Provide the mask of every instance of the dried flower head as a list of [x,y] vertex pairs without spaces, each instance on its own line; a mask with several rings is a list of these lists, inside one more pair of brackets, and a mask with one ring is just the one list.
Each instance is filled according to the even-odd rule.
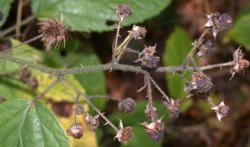
[[144,50],[139,54],[139,58],[134,62],[141,62],[141,65],[146,67],[149,68],[156,68],[158,63],[159,63],[160,59],[160,57],[156,56],[154,56],[154,54],[156,51],[155,52],[156,46],[155,44],[155,46],[151,46],[147,47],[145,46]]
[[212,13],[208,15],[207,16],[207,20],[208,18],[207,24],[206,22],[205,27],[212,28],[214,38],[216,38],[218,32],[222,31],[231,27],[232,23],[233,20],[232,20],[231,16],[227,15],[229,14],[222,13],[224,14],[216,13]]
[[41,34],[42,38],[43,39],[41,39],[44,44],[44,45],[46,48],[46,50],[49,50],[54,43],[56,48],[60,46],[63,41],[64,47],[65,45],[65,39],[66,31],[61,21],[59,21],[56,19],[51,20],[47,19],[38,24],[39,26],[39,33]]
[[218,120],[220,121],[222,117],[224,117],[228,115],[229,107],[225,105],[223,101],[217,106],[212,107],[213,110],[215,110]]
[[148,118],[152,120],[156,120],[158,117],[158,113],[156,108],[154,107],[152,107],[148,104],[147,104],[145,112],[144,112]]
[[168,101],[163,102],[166,107],[170,112],[169,116],[172,118],[177,118],[179,116],[180,110],[180,100],[177,100],[171,99],[169,103]]
[[120,4],[122,5],[118,5],[116,8],[117,17],[119,21],[124,21],[125,19],[133,14],[131,10],[127,4]]
[[148,124],[147,122],[142,123],[142,124],[146,129],[146,131],[150,138],[154,141],[158,141],[164,137],[164,124],[161,119],[159,119],[156,121]]
[[118,109],[127,113],[133,111],[135,107],[136,103],[135,102],[132,98],[127,98],[125,99],[120,102],[119,101],[118,108]]
[[206,41],[200,45],[198,49],[199,49],[198,54],[199,57],[202,58],[206,58],[214,52],[214,46],[211,40],[208,40]]
[[233,55],[235,65],[234,63],[234,65],[231,69],[230,72],[232,76],[231,75],[230,81],[233,78],[236,73],[242,74],[240,73],[244,72],[244,69],[249,67],[249,61],[244,59],[243,58],[244,55],[243,54],[241,49],[240,48],[236,50]]
[[92,116],[87,113],[87,117],[86,115],[85,119],[87,122],[88,126],[90,129],[91,130],[97,130],[97,129],[99,126],[99,115],[93,116]]
[[212,82],[211,78],[207,76],[203,73],[201,72],[197,72],[192,75],[192,81],[186,85],[185,90],[186,92],[191,94],[194,95],[198,95],[205,94],[209,93],[209,92],[211,89],[213,85]]
[[118,139],[118,141],[124,144],[127,144],[133,135],[132,130],[133,128],[129,126],[124,128],[122,123],[120,120],[120,130],[118,131],[116,136],[114,137]]
[[134,25],[132,29],[132,34],[134,39],[142,40],[146,35],[147,31],[145,28],[145,27],[138,26]]
[[81,124],[73,123],[67,131],[67,134],[74,137],[74,138],[79,139],[82,137],[83,133],[83,126]]

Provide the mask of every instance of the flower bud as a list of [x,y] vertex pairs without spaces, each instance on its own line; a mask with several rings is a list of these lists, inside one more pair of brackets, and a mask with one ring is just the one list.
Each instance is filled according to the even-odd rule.
[[127,112],[132,112],[134,109],[136,104],[134,100],[130,98],[127,98],[125,99],[120,102],[119,101],[118,108],[118,109],[124,112],[129,113]]
[[90,129],[91,130],[97,130],[97,129],[99,126],[99,115],[93,116],[92,116],[88,114],[87,115],[85,118],[85,119],[87,122],[88,126]]
[[192,75],[192,80],[189,84],[188,82],[185,88],[185,91],[193,95],[208,94],[211,89],[213,85],[212,82],[211,78],[207,76],[203,73],[201,72],[197,72]]
[[117,17],[119,21],[123,21],[128,17],[132,15],[132,11],[131,10],[127,4],[120,4],[122,5],[118,5],[116,8]]
[[132,131],[132,127],[129,126],[124,128],[122,123],[120,120],[120,130],[118,131],[116,136],[114,137],[118,139],[118,141],[124,144],[127,144],[133,135]]
[[164,101],[166,102],[163,102],[167,109],[169,110],[170,114],[169,113],[170,118],[177,118],[179,116],[180,110],[180,101],[178,100],[171,99],[170,102]]
[[199,46],[199,50],[198,55],[200,58],[205,58],[212,54],[214,51],[214,47],[212,42],[210,41],[212,40],[208,40],[204,43],[203,43]]
[[67,131],[67,134],[74,137],[74,138],[79,139],[82,137],[83,133],[83,126],[81,124],[73,123]]
[[132,29],[132,34],[134,39],[142,40],[146,35],[147,31],[145,28],[145,27],[138,26],[134,25]]
[[240,48],[236,50],[233,55],[234,63],[235,63],[233,67],[231,68],[230,72],[232,76],[231,76],[230,80],[233,78],[236,73],[240,73],[239,74],[243,72],[245,68],[249,67],[249,62],[248,60],[244,60],[243,57],[244,56],[241,49]]
[[155,52],[156,46],[155,44],[155,46],[151,46],[147,47],[145,46],[144,50],[139,54],[139,58],[134,62],[141,62],[141,65],[146,67],[149,68],[156,68],[158,63],[159,63],[160,59],[160,57],[156,56],[154,56],[154,54],[156,51]]
[[228,115],[229,107],[225,105],[223,101],[217,106],[212,107],[213,110],[215,110],[218,120],[220,121],[222,117],[224,117]]
[[232,19],[228,14],[222,13],[224,14],[216,13],[212,13],[208,15],[207,16],[207,20],[208,18],[207,24],[206,22],[205,27],[212,28],[214,38],[216,38],[218,32],[222,31],[229,28],[230,26],[231,28],[232,23]]
[[150,138],[154,141],[158,141],[164,137],[164,123],[160,121],[162,120],[160,119],[156,121],[149,124],[145,122],[141,124],[146,128],[146,131]]
[[151,107],[149,106],[151,105],[147,104],[145,112],[144,112],[148,118],[152,120],[156,120],[156,119],[158,116],[157,109],[155,107]]

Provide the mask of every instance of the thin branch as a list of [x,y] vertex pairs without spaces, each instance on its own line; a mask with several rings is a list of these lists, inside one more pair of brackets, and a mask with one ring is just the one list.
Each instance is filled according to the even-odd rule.
[[17,13],[16,24],[16,37],[19,37],[20,35],[20,25],[22,17],[23,4],[23,0],[19,0],[18,5]]
[[182,65],[184,66],[182,67],[186,67],[189,63],[190,60],[196,52],[197,48],[198,48],[200,43],[203,39],[204,36],[208,33],[209,29],[206,29],[201,35],[194,45],[193,47],[185,59]]
[[[77,67],[66,69],[57,69],[46,66],[36,63],[31,62],[21,59],[15,57],[7,54],[4,54],[0,53],[0,59],[3,59],[9,61],[35,69],[45,73],[56,75],[60,74],[62,75],[75,74],[86,73],[95,72],[106,71],[115,70],[131,72],[137,73],[148,74],[148,72],[147,71],[142,69],[142,67],[138,66],[119,64],[110,64],[112,63],[97,65],[93,65],[87,66]],[[179,66],[159,67],[155,70],[155,72],[160,73],[176,73],[188,71],[193,71],[195,67],[189,67],[189,66],[185,68],[181,65]],[[217,68],[228,67],[232,66],[236,63],[230,61],[230,62],[216,64],[199,67],[200,70],[203,71],[209,70]]]
[[[18,25],[17,24],[15,25],[10,27],[5,30],[4,29],[1,33],[0,31],[0,37],[2,37],[14,31],[15,31],[15,30],[17,26]],[[35,17],[36,16],[32,15],[28,17],[27,18],[20,22],[20,24],[19,23],[18,26],[19,25],[21,26],[20,27],[27,24],[35,19]]]
[[115,40],[114,45],[112,49],[112,62],[113,64],[116,63],[115,51],[116,51],[118,43],[118,39],[120,36],[120,30],[122,21],[118,21],[118,24],[116,32]]
[[107,117],[102,114],[104,113],[101,113],[99,109],[92,103],[89,97],[82,92],[74,85],[69,81],[66,79],[64,79],[64,83],[65,81],[77,94],[81,95],[90,106],[104,119],[117,133],[119,130],[110,120],[109,121]]
[[36,101],[40,99],[54,87],[60,82],[62,81],[60,79],[56,79],[56,80],[50,83],[40,94],[35,97],[33,101]]
[[88,98],[91,99],[100,98],[104,98],[108,100],[110,99],[116,101],[122,101],[118,98],[107,95],[88,95]]
[[151,76],[148,77],[149,79],[155,87],[163,96],[167,101],[169,103],[170,103],[170,99],[169,98],[165,93],[159,86]]
[[205,70],[209,70],[217,68],[230,67],[235,65],[235,62],[231,61],[230,62],[222,63],[211,65],[200,67],[200,70],[205,71]]
[[154,114],[153,105],[152,100],[153,102],[152,98],[153,100],[152,95],[152,90],[151,83],[149,79],[149,75],[145,75],[145,76],[147,80],[146,79],[147,86],[147,90],[148,104],[150,111],[149,109],[150,113],[149,111],[151,117],[151,121],[154,122],[156,118],[154,117],[155,115]]

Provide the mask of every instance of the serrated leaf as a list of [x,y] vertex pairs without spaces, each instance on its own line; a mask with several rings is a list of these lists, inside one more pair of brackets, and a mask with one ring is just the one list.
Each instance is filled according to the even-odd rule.
[[0,137],[1,146],[5,146],[32,147],[36,146],[43,147],[48,147],[52,146],[57,147],[69,147],[69,142],[65,133],[63,129],[59,125],[55,117],[51,111],[40,102],[33,103],[30,101],[22,99],[15,99],[6,101],[0,105],[0,129],[1,129],[0,133],[1,139]]
[[0,26],[2,26],[6,20],[9,14],[9,11],[11,7],[11,5],[14,0],[1,0],[0,3],[0,11],[2,11],[3,15],[3,19],[4,20],[0,21]]
[[229,34],[231,38],[245,47],[246,47],[246,49],[250,50],[250,22],[249,24],[250,20],[250,14],[246,15],[241,17],[240,18],[233,26],[230,32],[229,33]]
[[171,0],[159,0],[161,1],[145,0],[141,1],[135,0],[125,1],[127,0],[100,0],[96,1],[88,0],[52,0],[54,1],[48,0],[32,0],[32,10],[39,18],[46,17],[50,17],[48,18],[54,17],[61,18],[62,14],[64,19],[64,24],[74,31],[83,31],[87,32],[96,31],[100,32],[115,29],[114,25],[108,25],[108,22],[116,22],[116,16],[115,9],[117,5],[124,3],[128,4],[134,13],[131,17],[126,20],[125,25],[128,25],[136,23],[141,22],[158,14],[167,6],[170,4]]
[[[188,53],[191,48],[191,40],[187,33],[180,27],[175,27],[174,31],[173,32],[170,36],[166,42],[166,46],[165,44],[163,59],[164,65],[169,66],[174,66],[181,65]],[[167,74],[165,74],[167,81],[168,88],[171,96],[174,97],[179,98],[184,96],[185,95],[184,90],[184,82],[182,78],[180,76],[169,73]]]

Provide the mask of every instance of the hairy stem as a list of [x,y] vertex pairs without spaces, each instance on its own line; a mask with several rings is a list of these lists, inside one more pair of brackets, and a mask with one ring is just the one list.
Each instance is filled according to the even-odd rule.
[[99,109],[92,103],[89,97],[82,92],[74,85],[69,81],[66,79],[64,79],[64,83],[65,81],[77,94],[82,96],[87,103],[103,118],[117,133],[119,130],[107,117],[102,114],[104,113],[101,113]]
[[170,99],[169,98],[165,93],[159,86],[152,77],[149,76],[149,79],[155,87],[163,96],[167,101],[169,103],[170,103]]
[[196,45],[195,43],[193,47],[185,59],[182,65],[184,66],[182,67],[186,67],[189,63],[189,62],[193,56],[196,52],[196,51],[199,46],[200,42],[202,42],[205,35],[208,33],[209,29],[206,29],[201,35],[196,42]]
[[154,115],[153,105],[152,100],[153,102],[152,98],[153,100],[152,95],[152,90],[151,83],[149,77],[149,75],[145,75],[147,79],[146,80],[147,86],[147,90],[148,104],[150,111],[149,109],[150,113],[151,120],[152,122],[156,121],[156,119]]
[[[85,73],[96,72],[105,71],[116,70],[128,72],[140,73],[144,74],[148,74],[149,73],[145,70],[144,70],[139,66],[128,65],[120,64],[110,64],[112,63],[97,65],[93,65],[87,66],[77,67],[66,69],[57,69],[46,66],[36,63],[31,62],[21,59],[15,57],[7,54],[4,54],[0,53],[0,59],[1,59],[17,63],[17,64],[24,65],[33,69],[35,69],[45,73],[56,75],[61,74],[61,75],[76,74]],[[154,71],[157,73],[176,73],[188,71],[193,71],[195,67],[189,67],[189,66],[185,68],[181,65],[179,66],[159,67]],[[199,67],[200,70],[203,71],[214,69],[216,68],[229,67],[233,66],[235,63],[231,61],[229,62],[216,64]]]

